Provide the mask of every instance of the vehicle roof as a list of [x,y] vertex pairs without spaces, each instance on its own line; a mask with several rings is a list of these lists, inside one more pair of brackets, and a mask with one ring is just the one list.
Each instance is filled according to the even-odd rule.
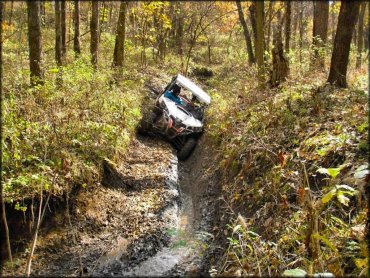
[[199,99],[199,101],[203,102],[207,104],[210,104],[211,100],[210,96],[198,86],[190,80],[182,75],[180,74],[178,74],[176,78],[176,83],[181,86],[188,90]]

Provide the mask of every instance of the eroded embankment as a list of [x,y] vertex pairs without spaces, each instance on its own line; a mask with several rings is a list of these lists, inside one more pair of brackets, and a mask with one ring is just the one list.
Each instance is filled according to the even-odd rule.
[[[102,183],[79,191],[67,210],[58,213],[43,225],[39,238],[32,265],[32,274],[37,275],[67,276],[84,275],[142,276],[153,275],[181,275],[187,273],[207,273],[207,263],[204,259],[212,239],[213,221],[218,211],[215,205],[218,192],[209,148],[202,140],[189,160],[179,163],[172,148],[166,143],[154,138],[139,138],[133,142],[124,162],[117,166],[109,162],[105,163]],[[24,274],[27,253],[16,255],[17,267],[16,275]],[[6,269],[2,274],[7,274]]]

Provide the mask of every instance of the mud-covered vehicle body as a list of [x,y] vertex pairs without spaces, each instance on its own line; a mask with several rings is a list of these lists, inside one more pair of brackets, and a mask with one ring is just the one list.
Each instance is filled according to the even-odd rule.
[[[162,92],[157,95],[154,105],[151,105],[143,110],[143,117],[139,125],[138,131],[141,133],[158,135],[169,141],[177,151],[178,158],[183,160],[189,157],[189,156],[197,144],[197,140],[203,131],[204,113],[206,108],[210,103],[211,99],[209,95],[193,82],[179,73],[171,81]],[[176,85],[181,87],[182,91],[179,96],[184,105],[177,104],[176,102],[165,96],[165,92],[171,92]]]

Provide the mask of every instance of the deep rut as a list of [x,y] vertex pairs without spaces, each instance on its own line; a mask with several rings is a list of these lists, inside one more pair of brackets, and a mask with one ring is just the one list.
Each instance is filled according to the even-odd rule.
[[[75,197],[74,204],[70,211],[72,225],[68,224],[64,211],[57,213],[42,229],[32,265],[32,274],[46,276],[174,276],[208,274],[207,258],[209,248],[213,240],[212,232],[217,218],[218,187],[217,176],[214,170],[214,162],[211,158],[213,152],[202,137],[191,158],[184,162],[178,162],[175,153],[169,145],[157,139],[139,138],[133,142],[125,162],[121,165],[117,165],[117,174],[111,186],[108,179],[104,186],[100,184],[82,191]],[[16,275],[23,275],[26,255],[21,253],[16,259],[20,262]]]
[[178,178],[177,183],[180,196],[179,201],[179,209],[176,217],[176,225],[167,231],[170,235],[170,239],[167,245],[165,246],[154,255],[149,257],[145,260],[131,268],[123,269],[120,275],[127,276],[176,276],[206,274],[207,268],[207,263],[204,256],[213,238],[211,232],[216,210],[216,190],[213,173],[211,160],[203,160],[206,153],[209,159],[210,153],[202,139],[193,154],[187,161],[178,163]]

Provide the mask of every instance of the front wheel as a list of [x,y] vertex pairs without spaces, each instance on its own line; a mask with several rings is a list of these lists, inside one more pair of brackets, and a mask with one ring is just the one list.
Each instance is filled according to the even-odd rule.
[[182,148],[178,151],[177,155],[180,161],[181,160],[186,160],[191,154],[195,147],[197,143],[197,141],[196,139],[191,137],[187,140]]

